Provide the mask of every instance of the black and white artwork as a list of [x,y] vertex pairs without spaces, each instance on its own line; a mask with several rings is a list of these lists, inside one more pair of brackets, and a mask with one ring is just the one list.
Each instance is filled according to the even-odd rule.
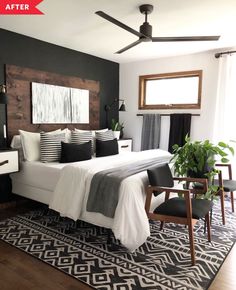
[[71,88],[60,86],[51,85],[32,82],[32,124],[57,124],[80,123],[89,123],[89,91],[87,90]]
[[76,89],[72,88],[70,89],[71,103],[71,123],[89,123],[89,92],[88,90],[80,89]]

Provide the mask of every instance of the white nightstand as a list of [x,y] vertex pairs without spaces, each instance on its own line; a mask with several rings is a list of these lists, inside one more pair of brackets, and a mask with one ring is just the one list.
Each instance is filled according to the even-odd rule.
[[7,174],[20,171],[19,170],[19,161],[18,150],[10,149],[0,149],[0,175],[5,174]]
[[9,206],[8,205],[12,203],[13,197],[11,193],[12,193],[12,189],[11,180],[9,176],[10,173],[18,172],[19,170],[19,161],[18,150],[10,149],[0,149],[0,208],[4,208]]
[[132,150],[132,140],[131,138],[127,138],[125,139],[119,139],[118,141],[119,153],[121,152],[128,151],[126,152],[131,152]]

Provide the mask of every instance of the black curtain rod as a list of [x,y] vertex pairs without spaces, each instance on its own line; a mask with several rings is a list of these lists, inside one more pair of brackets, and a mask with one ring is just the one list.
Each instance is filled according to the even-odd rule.
[[217,53],[215,54],[215,58],[218,58],[222,56],[223,55],[227,54],[231,54],[236,53],[235,49],[234,51],[228,51]]
[[[170,114],[160,114],[160,116],[170,116]],[[200,116],[200,114],[190,114],[193,116]],[[136,116],[142,116],[145,114],[136,114]]]

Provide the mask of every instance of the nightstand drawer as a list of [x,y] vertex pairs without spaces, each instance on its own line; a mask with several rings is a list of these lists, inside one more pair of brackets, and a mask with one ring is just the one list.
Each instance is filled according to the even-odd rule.
[[122,152],[126,151],[131,152],[132,150],[132,139],[119,139],[118,141],[119,153]]
[[19,164],[18,151],[16,150],[3,150],[5,151],[0,151],[0,174],[6,174],[19,171]]

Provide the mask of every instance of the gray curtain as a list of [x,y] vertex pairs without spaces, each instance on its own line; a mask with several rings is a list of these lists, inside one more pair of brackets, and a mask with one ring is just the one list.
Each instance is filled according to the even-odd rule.
[[154,149],[159,148],[160,138],[160,134],[161,118],[160,114],[144,114],[143,117],[142,133],[141,142],[141,150],[143,150]]

